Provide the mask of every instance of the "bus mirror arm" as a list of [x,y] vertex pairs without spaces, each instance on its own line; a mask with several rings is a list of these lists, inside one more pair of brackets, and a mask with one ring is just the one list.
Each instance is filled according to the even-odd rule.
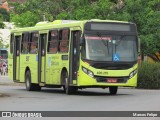
[[80,45],[81,47],[84,43],[84,37],[80,37]]
[[140,48],[141,45],[140,38],[138,38],[138,53],[142,52],[141,51],[141,46]]

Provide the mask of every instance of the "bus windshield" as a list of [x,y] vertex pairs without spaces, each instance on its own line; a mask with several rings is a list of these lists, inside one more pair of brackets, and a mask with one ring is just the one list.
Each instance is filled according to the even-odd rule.
[[86,59],[94,61],[109,61],[118,62],[132,62],[137,60],[137,43],[136,36],[118,35],[98,35],[100,34],[94,35],[87,35],[86,33],[85,38],[85,46],[84,51],[82,54],[82,56]]

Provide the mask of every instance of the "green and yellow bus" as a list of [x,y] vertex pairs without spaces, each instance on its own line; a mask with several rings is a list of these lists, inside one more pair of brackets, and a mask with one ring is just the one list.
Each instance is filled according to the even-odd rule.
[[79,89],[88,88],[109,88],[110,94],[117,94],[118,87],[135,87],[137,84],[137,69],[138,65],[137,63],[138,49],[139,43],[138,41],[136,25],[134,23],[118,21],[106,20],[100,20],[95,19],[91,20],[76,21],[62,20],[56,20],[52,22],[39,23],[33,27],[19,28],[11,30],[10,45],[8,59],[9,63],[8,66],[8,70],[9,78],[16,82],[25,83],[27,91],[32,91],[41,90],[41,87],[63,87],[67,94],[71,94],[75,92]]

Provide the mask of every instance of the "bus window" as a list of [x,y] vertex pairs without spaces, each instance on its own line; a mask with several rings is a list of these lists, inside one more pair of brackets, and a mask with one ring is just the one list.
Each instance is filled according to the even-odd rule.
[[69,42],[69,33],[70,33],[69,29],[64,29],[60,31],[60,42],[59,46],[60,50],[58,51],[63,52],[65,53],[68,52]]
[[12,55],[13,51],[13,47],[14,43],[13,45],[14,41],[14,34],[11,34],[10,45],[10,52]]
[[21,36],[15,36],[15,50],[14,48],[16,56],[19,56],[20,54],[20,44]]
[[33,54],[37,54],[38,50],[38,36],[39,36],[38,32],[33,32],[35,33],[31,33],[30,39],[31,37],[30,41],[29,48],[29,53]]
[[23,33],[22,36],[22,40],[21,49],[21,53],[26,54],[28,53],[28,45],[29,37],[29,33]]
[[56,30],[52,30],[54,31],[50,31],[49,34],[48,43],[48,47],[47,52],[50,53],[56,53],[57,52],[58,44],[58,31]]

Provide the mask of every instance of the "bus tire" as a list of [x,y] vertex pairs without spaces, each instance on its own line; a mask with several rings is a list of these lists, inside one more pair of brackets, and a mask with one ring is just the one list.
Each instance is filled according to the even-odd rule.
[[31,83],[31,76],[30,71],[27,71],[25,75],[25,80],[26,90],[29,91],[40,91],[41,89],[41,87],[37,84],[35,84]]
[[64,88],[66,94],[69,95],[75,93],[78,89],[78,88],[74,86],[70,86],[69,84],[69,80],[67,71],[63,71],[61,75],[62,81],[66,82],[65,83]]
[[118,90],[118,87],[116,86],[110,86],[109,89],[110,95],[116,95]]

